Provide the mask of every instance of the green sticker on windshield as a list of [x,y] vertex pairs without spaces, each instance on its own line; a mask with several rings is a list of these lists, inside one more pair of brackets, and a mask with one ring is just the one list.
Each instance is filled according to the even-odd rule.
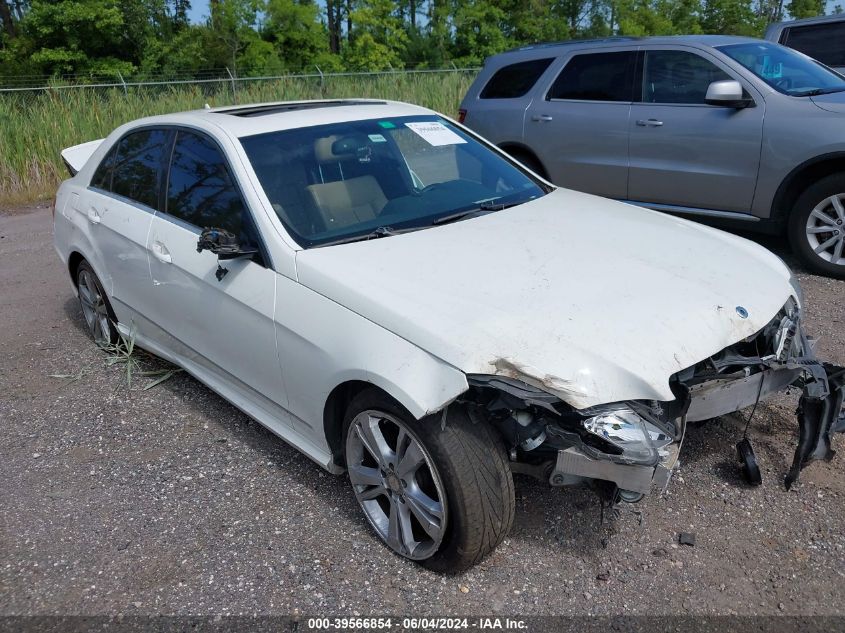
[[392,122],[388,121],[379,121],[378,124],[381,127],[385,129],[392,129],[396,127]]

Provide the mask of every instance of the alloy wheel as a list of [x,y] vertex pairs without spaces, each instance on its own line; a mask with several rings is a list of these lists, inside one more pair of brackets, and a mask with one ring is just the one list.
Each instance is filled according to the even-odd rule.
[[84,317],[90,333],[98,345],[108,345],[111,341],[110,319],[108,309],[101,287],[93,275],[87,270],[81,270],[78,277],[78,285],[79,297]]
[[815,254],[820,258],[832,264],[845,266],[845,193],[840,193],[828,197],[821,201],[810,213],[805,227],[807,242]]
[[390,414],[374,410],[366,410],[357,415],[351,423],[346,442],[347,469],[356,497],[371,525],[392,550],[405,557],[416,560],[428,559],[438,550],[445,534],[447,519],[446,497],[440,476],[429,453],[403,422]]

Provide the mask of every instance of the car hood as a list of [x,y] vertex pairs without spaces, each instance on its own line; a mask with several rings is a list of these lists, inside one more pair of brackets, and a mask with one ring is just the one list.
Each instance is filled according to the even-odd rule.
[[747,240],[672,216],[561,188],[537,200],[513,208],[451,224],[384,238],[301,251],[296,255],[299,282],[389,330],[466,373],[507,375],[552,392],[576,408],[629,399],[674,400],[669,384],[670,376],[761,330],[777,313],[791,296],[790,272],[776,256]]
[[820,95],[810,97],[815,105],[824,110],[837,113],[845,113],[845,91]]

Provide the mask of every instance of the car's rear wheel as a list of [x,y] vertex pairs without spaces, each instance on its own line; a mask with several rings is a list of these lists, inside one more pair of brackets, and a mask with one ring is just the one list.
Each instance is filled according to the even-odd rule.
[[76,279],[79,299],[85,321],[91,336],[98,345],[104,346],[118,341],[118,333],[114,325],[113,313],[102,285],[94,271],[86,261],[82,261],[77,268]]
[[348,407],[345,423],[345,458],[354,493],[368,521],[381,539],[396,553],[438,571],[454,573],[471,567],[496,548],[512,527],[515,506],[513,482],[504,449],[487,424],[472,422],[464,409],[456,404],[450,407],[444,420],[442,415],[429,416],[418,421],[394,401],[378,390],[373,389],[360,393]]
[[793,249],[808,267],[821,274],[845,279],[845,175],[835,174],[818,181],[806,189],[798,199],[789,221],[789,238]]

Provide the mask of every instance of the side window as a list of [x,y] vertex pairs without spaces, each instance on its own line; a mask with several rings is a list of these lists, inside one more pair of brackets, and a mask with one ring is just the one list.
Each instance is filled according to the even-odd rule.
[[222,228],[240,237],[243,242],[252,246],[257,246],[256,234],[246,207],[228,170],[225,159],[216,144],[201,135],[180,130],[177,134],[170,167],[167,190],[166,209],[167,213],[199,228]]
[[643,101],[649,103],[676,104],[704,104],[707,90],[711,82],[731,79],[731,77],[707,60],[696,54],[687,51],[668,50],[646,51],[643,77]]
[[135,201],[154,209],[158,208],[160,174],[164,156],[169,147],[169,132],[165,130],[144,130],[126,135],[120,142],[114,161],[110,190],[114,193]]
[[120,144],[119,141],[110,149],[97,168],[91,180],[91,186],[107,191],[111,190],[112,167]]
[[547,95],[548,99],[630,102],[634,100],[634,83],[637,51],[619,52],[580,54],[572,57],[558,76]]
[[484,99],[498,99],[523,97],[529,91],[555,58],[546,58],[526,61],[505,66],[497,70],[481,91],[479,98]]
[[786,32],[782,40],[784,44],[805,54],[829,66],[845,66],[845,21],[811,25],[790,27]]

